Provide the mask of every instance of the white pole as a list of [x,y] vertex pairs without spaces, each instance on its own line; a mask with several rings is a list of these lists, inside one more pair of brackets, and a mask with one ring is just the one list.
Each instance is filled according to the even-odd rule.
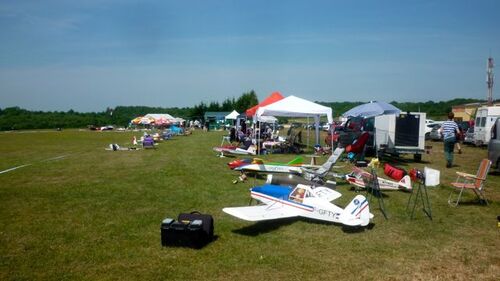
[[306,124],[307,128],[307,146],[309,149],[309,141],[310,135],[309,120],[309,116],[307,116],[307,126]]
[[320,141],[318,140],[320,139],[319,132],[319,119],[320,119],[319,115],[316,115],[315,118],[315,127],[316,139],[316,143],[314,143],[319,145]]

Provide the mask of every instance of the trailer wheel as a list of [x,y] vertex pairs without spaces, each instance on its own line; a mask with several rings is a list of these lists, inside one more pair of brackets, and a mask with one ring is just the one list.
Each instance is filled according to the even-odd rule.
[[422,158],[422,154],[414,154],[414,161],[417,162],[421,162]]

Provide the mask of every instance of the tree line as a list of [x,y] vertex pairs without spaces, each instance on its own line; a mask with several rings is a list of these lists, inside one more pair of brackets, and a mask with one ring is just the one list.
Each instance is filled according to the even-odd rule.
[[84,113],[71,110],[65,112],[61,111],[31,111],[18,107],[0,108],[0,131],[11,130],[42,129],[71,128],[84,128],[90,126],[100,127],[108,125],[123,126],[127,126],[132,119],[139,116],[143,116],[149,113],[167,113],[175,117],[179,117],[189,120],[203,120],[205,112],[216,111],[230,111],[235,110],[239,112],[243,112],[247,109],[258,104],[258,99],[254,90],[243,93],[239,98],[227,98],[221,103],[214,101],[208,103],[201,102],[193,107],[186,107],[182,108],[174,107],[169,108],[163,107],[135,106],[118,106],[114,108],[108,108],[104,111],[100,112],[88,112]]
[[[208,103],[202,102],[192,107],[185,107],[181,108],[175,107],[168,108],[162,107],[134,106],[118,106],[114,108],[108,108],[104,111],[100,112],[78,112],[71,110],[65,112],[61,111],[32,111],[16,107],[12,107],[0,109],[0,130],[52,129],[59,128],[84,128],[88,126],[103,126],[108,125],[123,126],[127,126],[132,119],[138,116],[142,116],[149,113],[167,113],[173,116],[183,118],[189,120],[203,120],[205,112],[216,111],[230,111],[235,110],[243,114],[246,109],[258,104],[258,99],[254,90],[243,93],[239,98],[227,98],[221,103],[214,101]],[[419,112],[426,112],[429,117],[440,119],[444,118],[453,106],[469,103],[480,102],[484,102],[484,100],[459,98],[448,101],[432,102],[434,101],[420,102],[392,102],[390,103],[404,111]],[[335,117],[341,116],[341,114],[355,106],[365,102],[316,102],[332,108]],[[287,119],[279,119],[282,121]]]

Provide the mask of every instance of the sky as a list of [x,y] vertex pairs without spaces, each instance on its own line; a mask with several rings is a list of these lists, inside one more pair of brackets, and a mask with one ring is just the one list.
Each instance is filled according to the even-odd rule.
[[[286,96],[293,95],[313,101],[329,102],[374,100],[408,102],[449,100],[455,98],[473,98],[486,99],[486,61],[489,55],[500,62],[500,0],[439,0],[389,1],[363,0],[351,1],[209,0],[160,1],[104,0],[71,1],[61,0],[0,0],[0,108],[15,106],[31,110],[58,111],[74,110],[83,112],[102,111],[109,107],[136,105],[167,107],[187,107],[214,101],[221,103],[228,98],[236,98],[253,89],[260,101],[276,90]],[[494,98],[500,98],[497,86],[494,90]]]

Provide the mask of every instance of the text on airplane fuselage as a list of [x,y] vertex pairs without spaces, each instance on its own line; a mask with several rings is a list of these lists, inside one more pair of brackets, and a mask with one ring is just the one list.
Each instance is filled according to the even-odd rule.
[[321,209],[315,209],[316,212],[318,212],[318,214],[325,216],[326,214],[326,216],[334,218],[339,216],[341,214],[332,211]]

